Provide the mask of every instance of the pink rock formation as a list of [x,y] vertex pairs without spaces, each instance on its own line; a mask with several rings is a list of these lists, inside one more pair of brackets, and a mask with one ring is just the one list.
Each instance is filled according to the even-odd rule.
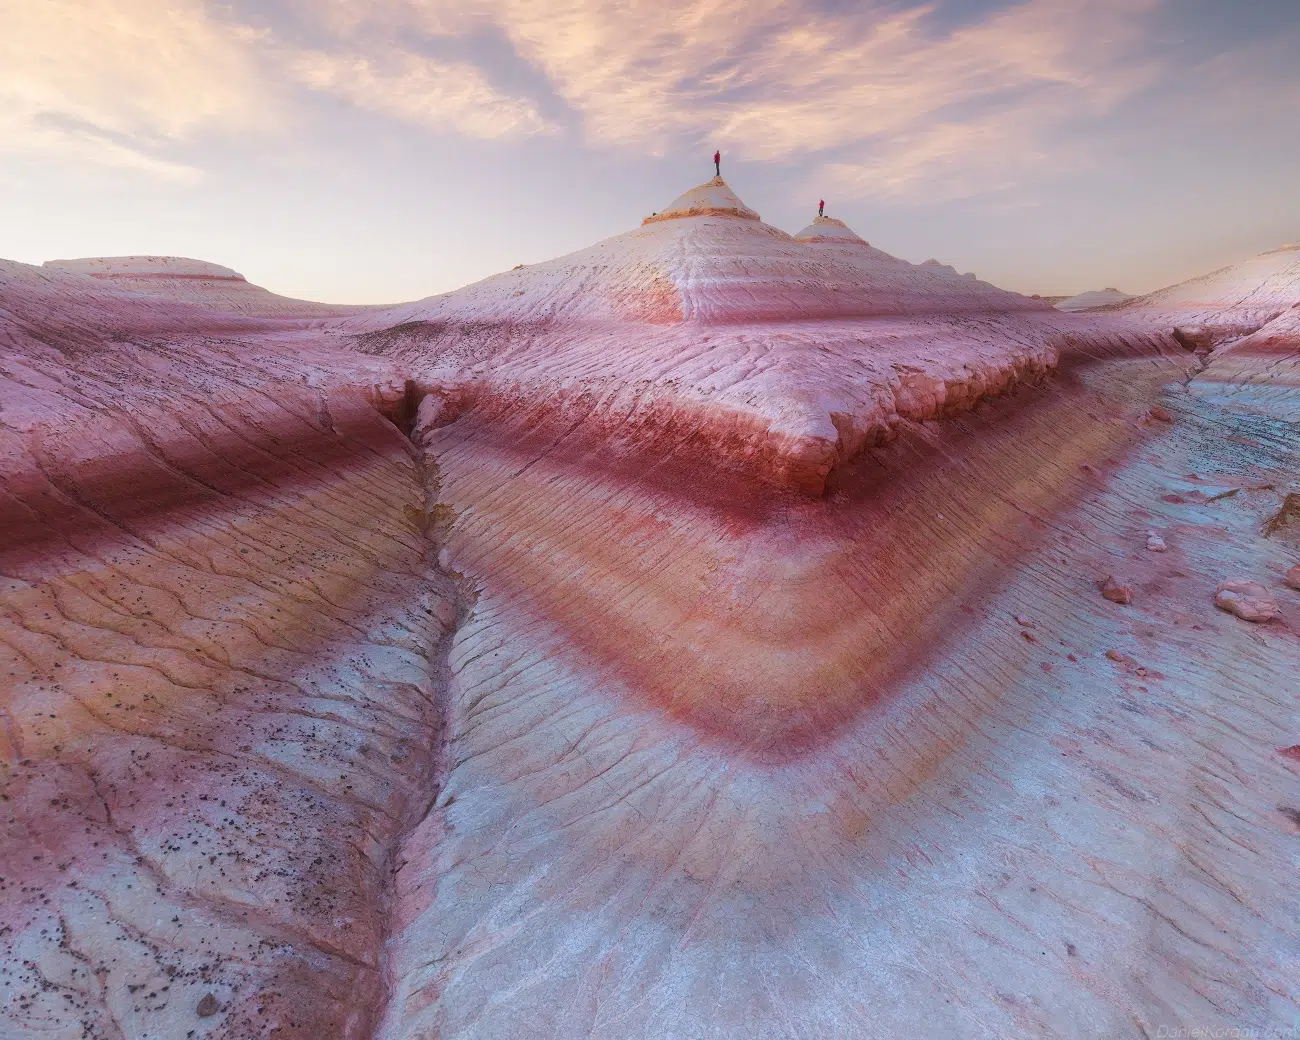
[[1284,245],[1239,263],[1129,301],[1119,308],[1124,312],[1144,314],[1161,323],[1175,325],[1181,340],[1191,347],[1208,349],[1225,340],[1251,334],[1300,303],[1300,245]]
[[1218,608],[1249,622],[1267,622],[1281,617],[1280,607],[1264,586],[1252,580],[1238,578],[1222,582],[1216,589],[1214,602]]
[[1,975],[0,1036],[185,1037],[205,1021],[227,1036],[367,1036],[380,999],[390,849],[395,836],[425,810],[433,780],[440,639],[452,619],[449,585],[426,560],[420,467],[404,438],[375,409],[397,410],[403,390],[384,361],[321,351],[299,325],[225,314],[123,292],[69,272],[0,264],[0,778]]
[[1300,418],[1300,404],[1295,390],[1300,387],[1300,302],[1254,332],[1230,343],[1212,355],[1206,368],[1198,377],[1197,386],[1203,394],[1232,396],[1237,407],[1253,407],[1267,411],[1293,422]]
[[830,243],[838,245],[861,246],[870,245],[843,222],[833,217],[822,215],[815,218],[812,223],[794,235],[796,241],[810,244],[821,243]]
[[[968,278],[887,257],[835,223],[791,239],[714,181],[627,235],[421,303],[351,314],[235,313],[53,268],[0,267],[1,768],[6,839],[0,849],[0,1035],[425,1038],[971,1035],[1156,1035],[1176,1029],[1283,1028],[1300,1010],[1293,960],[1300,918],[1293,873],[1297,729],[1286,680],[1300,665],[1300,643],[1286,617],[1261,630],[1215,613],[1215,575],[1284,573],[1295,552],[1283,514],[1297,459],[1274,417],[1186,390],[1199,363],[1145,316],[1069,315]],[[1137,594],[1124,611],[1099,600],[1095,577],[1115,569]],[[1141,548],[1148,528],[1172,535],[1163,554]]]
[[1133,590],[1129,585],[1118,582],[1113,576],[1108,576],[1101,584],[1101,595],[1108,601],[1123,605],[1130,605],[1133,600]]
[[761,219],[758,213],[746,206],[719,175],[712,180],[682,194],[664,210],[644,219],[643,225],[665,220],[703,216],[721,216],[756,221]]
[[107,258],[90,258],[47,261],[44,266],[93,278],[114,287],[145,295],[239,313],[293,317],[335,317],[365,309],[316,303],[282,297],[247,282],[244,276],[233,270],[213,263],[176,257],[130,256]]
[[363,334],[361,348],[399,358],[421,385],[449,401],[439,414],[448,421],[471,404],[499,432],[516,421],[538,436],[587,436],[591,451],[612,452],[635,469],[668,458],[703,468],[739,470],[772,485],[821,492],[832,474],[872,445],[891,438],[901,424],[967,410],[989,395],[1044,378],[1070,343],[1153,350],[1162,340],[1158,334],[1125,338],[1112,329],[1060,314],[1038,301],[890,257],[828,218],[813,228],[837,233],[797,240],[763,223],[719,180],[684,195],[645,226],[555,261],[508,272],[444,296],[350,320],[346,327]]
[[1133,299],[1132,295],[1111,287],[1100,290],[1087,291],[1059,301],[1054,304],[1057,309],[1068,312],[1074,312],[1098,309],[1124,303]]

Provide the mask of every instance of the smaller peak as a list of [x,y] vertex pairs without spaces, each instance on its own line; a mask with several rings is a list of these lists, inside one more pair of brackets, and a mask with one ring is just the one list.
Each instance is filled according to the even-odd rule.
[[954,277],[961,277],[952,265],[942,263],[936,259],[932,258],[925,261],[918,266],[929,269],[937,273]]
[[719,174],[709,181],[686,192],[671,202],[665,210],[644,219],[642,225],[673,219],[702,216],[726,216],[755,221],[761,221],[760,214],[746,206]]
[[46,260],[42,266],[103,279],[179,278],[227,281],[245,281],[244,276],[230,268],[210,262],[183,257],[143,255]]
[[826,216],[818,216],[810,224],[795,235],[795,240],[806,244],[823,243],[846,244],[853,245],[859,244],[865,246],[869,244],[839,219]]

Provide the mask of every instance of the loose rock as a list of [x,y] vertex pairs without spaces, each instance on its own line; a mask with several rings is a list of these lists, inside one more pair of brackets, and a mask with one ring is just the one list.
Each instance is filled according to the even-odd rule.
[[1281,616],[1280,608],[1266,588],[1257,582],[1244,579],[1231,579],[1220,584],[1216,590],[1215,601],[1216,607],[1247,621],[1259,623],[1271,621]]
[[1153,531],[1147,531],[1146,547],[1149,551],[1156,552],[1166,552],[1167,546],[1162,536]]
[[218,1002],[213,994],[208,993],[201,998],[196,1009],[197,1015],[202,1018],[210,1017],[218,1011]]
[[1300,563],[1289,569],[1284,580],[1287,586],[1296,590],[1300,590]]
[[1117,582],[1113,576],[1107,576],[1101,587],[1101,595],[1109,601],[1124,605],[1132,604],[1133,596],[1133,591],[1130,586]]

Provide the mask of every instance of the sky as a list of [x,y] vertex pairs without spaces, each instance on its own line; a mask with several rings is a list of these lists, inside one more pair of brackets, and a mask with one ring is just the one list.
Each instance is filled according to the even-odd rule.
[[933,257],[1010,289],[1049,296],[1111,286],[1145,293],[1300,238],[1300,0],[653,0],[0,0],[0,257],[30,263],[76,256],[158,254],[214,260],[279,293],[334,302],[398,302],[446,291],[504,269],[561,255],[623,231],[712,174],[711,154],[721,148],[727,181],[768,222],[794,233],[813,217],[818,199],[874,245],[915,263]]

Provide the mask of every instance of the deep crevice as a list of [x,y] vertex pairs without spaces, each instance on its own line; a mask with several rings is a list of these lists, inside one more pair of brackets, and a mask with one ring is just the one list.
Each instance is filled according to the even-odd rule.
[[[390,948],[397,926],[398,874],[408,862],[403,854],[408,840],[435,812],[447,771],[447,742],[451,680],[449,654],[461,625],[469,618],[478,594],[465,577],[442,566],[438,561],[447,527],[446,508],[439,503],[440,479],[438,466],[427,449],[412,440],[424,500],[419,507],[406,507],[425,540],[425,578],[436,587],[440,602],[450,607],[437,622],[444,629],[427,656],[432,697],[427,767],[422,777],[424,788],[412,792],[391,836],[380,868],[385,883],[380,892],[381,943],[377,959],[382,989],[367,1034],[373,1038],[381,1035],[397,990],[397,980],[392,970]],[[419,403],[423,396],[413,380],[407,380],[401,413],[388,417],[410,440]]]

